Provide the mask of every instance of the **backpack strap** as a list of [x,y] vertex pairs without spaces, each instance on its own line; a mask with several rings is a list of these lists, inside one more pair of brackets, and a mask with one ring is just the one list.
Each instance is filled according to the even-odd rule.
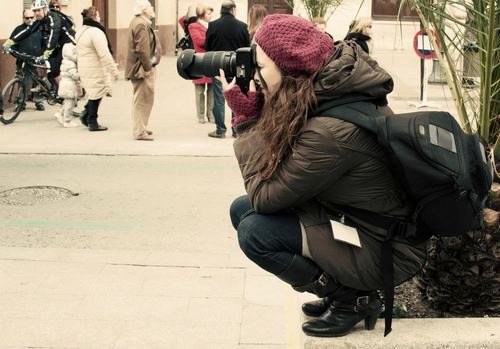
[[[392,240],[397,235],[406,237],[414,234],[416,230],[415,224],[393,217],[389,217],[363,210],[350,207],[341,207],[338,211],[379,227],[386,230],[387,234],[382,244],[381,251],[381,267],[383,278],[383,283],[385,314],[385,327],[384,336],[387,336],[392,330],[392,317],[394,301],[394,275]],[[386,116],[379,112],[376,108],[374,104],[361,101],[353,103],[337,105],[322,111],[319,111],[317,115],[324,116],[329,116],[349,122],[376,134],[379,142],[384,148],[390,151],[387,128]]]

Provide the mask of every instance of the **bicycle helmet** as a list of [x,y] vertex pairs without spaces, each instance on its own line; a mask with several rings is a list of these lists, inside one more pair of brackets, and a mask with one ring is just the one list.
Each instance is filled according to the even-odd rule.
[[48,4],[46,0],[34,0],[32,4],[32,5],[31,9],[34,10],[42,9],[44,8],[48,8]]

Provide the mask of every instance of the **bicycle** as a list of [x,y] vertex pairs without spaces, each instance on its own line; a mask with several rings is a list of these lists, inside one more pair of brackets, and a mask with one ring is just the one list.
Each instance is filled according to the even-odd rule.
[[22,61],[21,69],[18,69],[14,78],[8,82],[2,92],[0,100],[0,122],[6,125],[14,122],[20,114],[25,109],[27,97],[31,91],[27,91],[26,79],[31,79],[33,84],[37,84],[40,88],[39,94],[46,100],[49,105],[62,104],[62,101],[52,89],[50,83],[47,78],[41,77],[38,73],[39,68],[50,70],[50,65],[47,60],[43,66],[38,58],[33,56],[11,49],[6,52]]

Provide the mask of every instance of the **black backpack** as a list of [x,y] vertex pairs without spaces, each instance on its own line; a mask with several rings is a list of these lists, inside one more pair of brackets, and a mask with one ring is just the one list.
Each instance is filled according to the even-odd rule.
[[55,14],[61,18],[62,28],[61,28],[63,33],[64,33],[61,46],[62,46],[66,43],[70,42],[76,45],[75,35],[74,24],[73,20],[67,15],[58,10],[53,9],[49,9],[51,13]]
[[393,172],[400,179],[407,194],[415,203],[415,209],[412,215],[405,221],[351,208],[340,208],[342,213],[360,218],[367,222],[388,229],[388,234],[382,246],[382,272],[384,280],[385,318],[385,336],[391,331],[392,313],[394,293],[393,286],[393,265],[391,241],[394,236],[401,235],[411,242],[423,242],[431,236],[458,236],[472,230],[482,229],[483,210],[493,181],[493,167],[477,134],[466,134],[452,115],[446,112],[436,111],[415,112],[406,114],[382,115],[371,102],[356,102],[328,108],[323,111],[316,111],[316,115],[333,117],[347,121],[376,134],[380,145],[389,153],[390,157],[388,164]]
[[197,18],[195,15],[184,20],[184,29],[185,35],[179,41],[176,45],[176,48],[181,50],[194,49],[194,45],[188,29],[189,25],[192,23],[196,22]]

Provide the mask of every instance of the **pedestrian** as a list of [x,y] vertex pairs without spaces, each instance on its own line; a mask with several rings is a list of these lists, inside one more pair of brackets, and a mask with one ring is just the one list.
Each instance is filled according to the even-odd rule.
[[[242,47],[246,47],[250,46],[250,42],[248,30],[246,24],[236,19],[236,3],[232,0],[224,0],[221,6],[221,17],[218,19],[209,23],[206,35],[205,46],[205,51],[234,51]],[[225,102],[220,81],[216,79],[212,79],[213,83],[214,97],[214,105],[213,112],[215,119],[216,129],[208,134],[209,137],[218,138],[224,138],[227,130],[225,123]],[[232,132],[233,137],[237,137],[234,128]]]
[[49,3],[49,9],[54,10],[60,11],[61,9],[60,10],[60,5],[58,0],[51,0]]
[[61,66],[61,77],[58,89],[58,96],[64,99],[63,105],[61,107],[60,111],[55,114],[56,118],[61,125],[67,128],[80,126],[73,119],[73,111],[76,106],[78,98],[81,97],[82,91],[80,77],[77,66],[77,54],[76,47],[73,43],[68,43],[63,46],[62,55],[63,53],[63,60]]
[[[366,98],[367,106],[373,97],[382,98],[392,91],[392,77],[367,55],[359,55],[357,44],[342,41],[337,48],[327,35],[315,29],[310,21],[292,15],[268,15],[255,35],[257,72],[246,96],[233,81],[228,85],[222,72],[220,77],[228,104],[238,116],[233,120],[239,135],[233,144],[247,194],[235,200],[230,209],[231,222],[237,231],[239,245],[247,257],[300,292],[311,292],[322,299],[303,304],[303,312],[315,318],[305,322],[302,327],[306,335],[332,337],[346,335],[359,322],[364,320],[367,329],[373,329],[383,306],[376,290],[383,288],[382,274],[379,268],[381,248],[388,231],[374,226],[354,214],[342,214],[338,207],[350,208],[349,212],[370,212],[374,215],[405,217],[412,212],[412,205],[406,198],[397,177],[386,164],[390,157],[378,143],[376,136],[350,123],[331,117],[321,117],[321,109],[326,110],[334,103],[342,103],[348,97]],[[394,280],[397,285],[412,277],[424,264],[426,256],[425,244],[412,245],[402,237],[392,243],[394,263]]]
[[128,50],[126,67],[125,72],[126,79],[131,81],[133,89],[133,136],[135,140],[150,141],[154,140],[152,131],[148,129],[148,124],[154,101],[154,90],[157,59],[155,55],[156,47],[156,36],[152,27],[152,20],[155,16],[154,8],[148,0],[136,0],[134,4],[133,11],[134,17],[129,26]]
[[4,46],[11,46],[18,42],[23,40],[37,32],[41,33],[44,44],[44,52],[39,58],[42,62],[48,60],[51,68],[48,77],[53,89],[56,93],[60,71],[60,67],[62,60],[62,49],[63,45],[69,42],[75,43],[73,23],[69,17],[56,10],[50,10],[47,0],[34,0],[31,7],[33,11],[36,20],[29,26],[5,42]]
[[[37,57],[43,53],[43,39],[40,31],[36,31],[31,35],[17,42],[12,48],[22,53]],[[30,9],[23,9],[23,23],[15,28],[10,36],[11,41],[18,33],[25,31],[28,27],[32,25],[34,18],[34,12]],[[45,110],[43,102],[37,92],[31,92],[33,86],[33,82],[30,76],[25,76],[25,91],[29,91],[29,95],[28,98],[31,98],[35,104],[36,110],[41,111]],[[22,69],[23,61],[20,59],[16,59],[16,69],[18,72]],[[35,67],[27,65],[26,64],[25,69],[32,69],[38,74]]]
[[349,27],[349,31],[347,35],[344,40],[352,40],[362,48],[365,53],[370,53],[372,44],[372,37],[373,33],[372,28],[372,19],[368,17],[361,17],[353,21],[352,21]]
[[92,6],[82,11],[83,25],[76,37],[76,45],[78,61],[78,69],[83,87],[88,97],[88,101],[84,108],[81,118],[82,124],[88,127],[89,131],[106,131],[107,127],[103,126],[98,123],[98,112],[101,101],[106,96],[112,93],[110,81],[110,76],[116,81],[119,74],[116,63],[113,61],[111,45],[105,29],[100,22],[100,15],[96,7]]
[[[188,31],[193,43],[195,52],[201,53],[206,52],[204,48],[206,35],[208,24],[211,20],[213,10],[214,9],[206,5],[200,4],[196,7],[196,21],[189,20],[190,17],[186,16],[182,17],[179,23],[182,23],[184,29]],[[198,122],[203,124],[207,121],[214,123],[215,120],[213,112],[214,100],[214,95],[212,85],[212,79],[208,77],[193,80],[195,88],[195,100],[197,112],[197,118]]]
[[255,34],[259,27],[261,26],[264,19],[268,14],[267,8],[262,5],[256,4],[253,4],[248,13],[248,29],[251,42],[252,41]]

